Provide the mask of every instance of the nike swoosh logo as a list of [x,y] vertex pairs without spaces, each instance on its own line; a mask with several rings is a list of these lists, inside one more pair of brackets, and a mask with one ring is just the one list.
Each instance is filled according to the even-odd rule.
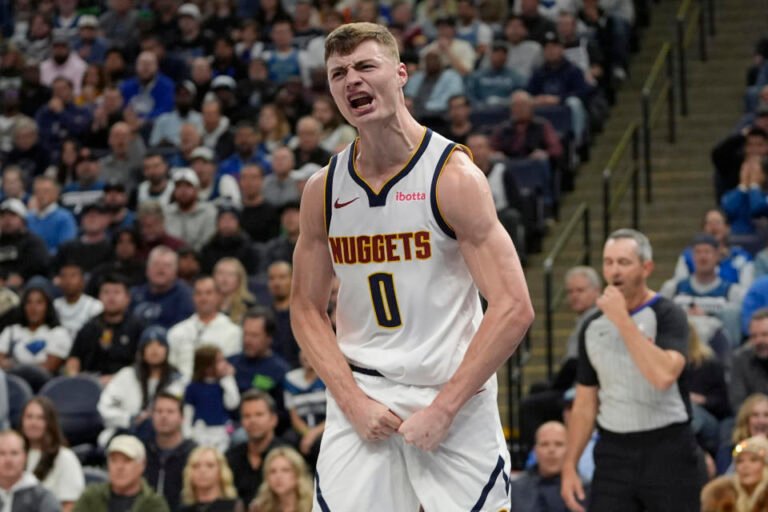
[[334,203],[334,207],[337,209],[345,207],[357,200],[360,197],[356,197],[346,202],[340,203],[338,197]]

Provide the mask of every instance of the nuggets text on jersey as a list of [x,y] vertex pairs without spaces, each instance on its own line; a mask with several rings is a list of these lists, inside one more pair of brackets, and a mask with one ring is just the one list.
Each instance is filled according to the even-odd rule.
[[385,234],[329,237],[329,243],[334,264],[361,264],[406,261],[410,261],[414,259],[425,260],[429,259],[432,254],[430,231],[419,231],[415,232],[409,232]]

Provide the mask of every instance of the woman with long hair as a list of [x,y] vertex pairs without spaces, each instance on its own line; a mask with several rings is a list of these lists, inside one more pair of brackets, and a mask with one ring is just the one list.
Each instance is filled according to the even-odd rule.
[[68,356],[72,345],[72,340],[66,329],[60,326],[49,289],[47,281],[40,278],[33,278],[28,284],[22,295],[18,322],[8,326],[0,334],[0,367],[18,375],[27,380],[35,392],[53,375],[56,374]]
[[265,460],[263,468],[263,481],[255,498],[250,505],[249,512],[310,512],[312,508],[313,486],[306,464],[300,454],[290,447],[279,447],[270,451]]
[[223,454],[215,448],[207,446],[200,446],[193,450],[189,456],[183,472],[182,505],[180,512],[241,512],[244,507],[237,497],[237,492],[234,486],[234,477],[227,461]]
[[85,480],[81,464],[76,455],[66,446],[67,442],[61,430],[57,413],[53,404],[47,397],[37,396],[29,400],[22,411],[20,431],[25,441],[27,452],[26,468],[42,482],[44,487],[52,492],[61,503],[63,512],[67,512],[71,510],[85,487]]
[[768,441],[763,434],[745,439],[736,445],[733,450],[736,471],[734,475],[723,476],[708,483],[702,490],[702,512],[763,512],[768,510]]
[[179,396],[183,395],[185,384],[180,373],[167,361],[169,348],[166,331],[163,327],[155,325],[146,328],[141,335],[137,352],[136,363],[132,366],[123,368],[117,372],[101,393],[97,409],[103,418],[105,430],[99,435],[99,445],[106,446],[115,433],[122,432],[138,433],[144,426],[144,422],[149,418],[152,401],[157,392],[165,390]]
[[80,150],[81,146],[78,140],[73,138],[67,138],[62,141],[58,164],[57,165],[57,174],[56,178],[58,183],[63,187],[72,182],[77,180],[77,176],[76,169],[77,165],[80,160]]
[[356,130],[345,122],[334,102],[331,97],[324,95],[316,97],[313,103],[311,116],[320,122],[322,126],[322,131],[320,147],[333,154],[335,154],[341,148],[354,141],[357,136]]
[[258,118],[258,130],[262,141],[259,146],[259,152],[263,154],[269,154],[278,147],[285,145],[289,142],[291,135],[291,128],[288,120],[282,110],[277,107],[274,103],[269,103],[262,106]]
[[716,459],[717,473],[722,474],[726,472],[730,472],[732,460],[732,450],[735,445],[744,440],[753,436],[759,435],[768,436],[768,395],[761,393],[756,393],[749,396],[742,404],[737,413],[734,427],[731,436],[732,444],[728,446],[721,446]]
[[240,261],[231,257],[226,257],[219,260],[214,267],[213,276],[216,287],[222,297],[221,311],[228,316],[235,323],[239,325],[246,311],[257,303],[247,286],[248,278],[245,269]]

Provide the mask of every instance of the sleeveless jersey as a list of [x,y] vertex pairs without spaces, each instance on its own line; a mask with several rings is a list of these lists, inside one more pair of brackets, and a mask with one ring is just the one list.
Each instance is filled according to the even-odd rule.
[[325,183],[325,219],[333,265],[340,282],[336,314],[337,338],[342,352],[350,363],[377,371],[393,381],[411,385],[442,385],[453,375],[482,319],[482,313],[478,292],[459,249],[455,234],[440,213],[437,192],[437,181],[452,152],[461,146],[426,128],[422,140],[404,168],[383,185],[378,192],[373,190],[358,173],[354,162],[358,140],[330,160]]

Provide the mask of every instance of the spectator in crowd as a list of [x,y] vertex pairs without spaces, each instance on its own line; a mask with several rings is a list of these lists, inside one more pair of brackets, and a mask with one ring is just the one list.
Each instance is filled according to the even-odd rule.
[[746,398],[737,411],[735,422],[730,437],[730,443],[721,443],[716,462],[717,474],[732,473],[732,451],[737,444],[750,437],[758,435],[766,436],[768,432],[768,395],[761,393],[755,393]]
[[225,257],[235,258],[244,263],[248,274],[255,274],[259,266],[259,257],[254,247],[253,242],[249,235],[242,230],[240,224],[240,211],[232,205],[222,204],[218,209],[217,225],[215,234],[203,248],[201,252],[201,259],[202,271],[207,274],[212,273],[214,266],[220,260]]
[[231,427],[230,413],[238,408],[240,396],[234,376],[234,368],[226,360],[220,349],[213,345],[203,345],[197,347],[194,353],[194,365],[191,380],[186,388],[184,397],[185,411],[185,419],[189,426],[194,440],[201,445],[212,446],[223,451],[229,447],[229,431]]
[[150,146],[179,146],[180,142],[179,135],[180,128],[182,124],[188,123],[196,125],[201,132],[202,130],[202,115],[193,108],[197,90],[193,82],[189,80],[184,80],[175,86],[174,110],[159,115],[153,126],[149,141]]
[[91,270],[109,261],[114,257],[112,244],[107,231],[110,219],[103,202],[86,204],[81,211],[81,234],[78,238],[65,242],[60,246],[55,258],[54,267],[59,271],[65,263],[73,263],[78,265],[84,270]]
[[[101,201],[104,194],[103,190],[105,183],[100,178],[99,158],[88,147],[79,149],[76,155],[76,159],[71,178],[66,174],[62,176],[62,169],[67,174],[69,170],[60,166],[58,180],[59,184],[66,183],[62,189],[61,204],[77,215],[81,216],[84,207]],[[72,145],[66,140],[62,148],[62,162],[65,155],[64,151],[71,152]]]
[[230,357],[229,361],[235,369],[235,376],[240,392],[244,393],[251,389],[256,389],[270,394],[278,410],[282,411],[284,399],[283,390],[283,381],[290,367],[283,357],[275,353],[272,348],[275,325],[274,316],[271,311],[261,307],[255,307],[245,313],[242,326],[243,330],[242,353]]
[[201,108],[203,123],[203,129],[201,133],[202,139],[202,144],[206,147],[214,151],[217,160],[224,160],[230,156],[235,151],[233,136],[230,132],[230,120],[226,116],[222,115],[221,105],[218,99],[206,99]]
[[[540,43],[529,38],[529,32],[522,18],[513,14],[508,17],[504,27],[505,42],[508,48],[506,66],[506,68],[515,70],[521,74],[526,81],[529,79],[535,69],[538,68],[543,61],[543,51]],[[490,54],[481,62],[481,68],[485,69],[490,67]]]
[[544,64],[535,70],[529,81],[527,89],[534,99],[536,106],[563,105],[570,109],[572,116],[572,127],[576,146],[579,147],[587,141],[587,110],[589,98],[592,93],[592,88],[586,80],[582,71],[565,58],[563,44],[554,32],[547,32],[544,47]]
[[263,188],[264,180],[264,168],[256,164],[248,164],[242,167],[239,181],[242,194],[243,209],[240,216],[241,225],[246,233],[256,242],[264,243],[278,236],[280,228],[280,219],[279,210],[266,199]]
[[25,442],[22,435],[12,430],[0,431],[0,496],[6,509],[10,512],[26,512],[32,510],[40,512],[57,512],[61,510],[61,505],[58,499],[30,472],[25,470],[26,461]]
[[729,385],[729,393],[731,406],[735,409],[740,407],[743,401],[750,395],[754,393],[768,393],[768,368],[765,363],[768,359],[768,309],[756,309],[751,314],[749,324],[749,337],[748,342],[735,352],[731,364],[731,377]]
[[435,23],[437,31],[437,35],[436,39],[421,50],[421,57],[425,59],[428,54],[433,53],[439,56],[440,67],[452,69],[463,77],[469,74],[474,69],[477,54],[474,46],[462,38],[456,36],[456,20],[453,16],[439,17]]
[[186,384],[177,370],[168,363],[168,344],[166,330],[160,326],[154,325],[146,328],[142,333],[137,351],[134,365],[120,369],[104,388],[99,398],[98,410],[103,420],[105,429],[99,436],[99,444],[105,447],[117,432],[140,432],[145,422],[151,417],[151,406],[157,393],[167,391],[178,397],[182,396]]
[[58,250],[59,246],[77,236],[77,224],[74,217],[70,211],[59,206],[59,194],[61,190],[56,180],[47,176],[38,176],[34,181],[32,198],[36,206],[27,217],[27,224],[30,230],[44,240],[50,254],[55,255]]
[[192,287],[197,278],[201,276],[201,265],[199,253],[193,249],[187,246],[185,246],[177,251],[179,261],[178,270],[178,277],[188,285]]
[[201,110],[202,105],[209,92],[210,87],[213,77],[213,73],[208,59],[204,57],[200,57],[193,59],[190,65],[190,78],[197,88],[197,92],[194,105],[197,110]]
[[73,138],[69,138],[62,141],[60,150],[59,159],[56,165],[57,169],[56,178],[59,183],[66,188],[69,185],[78,179],[77,170],[77,166],[83,159],[83,157],[90,154],[90,148],[86,147],[81,147],[81,142]]
[[0,274],[6,275],[6,285],[20,289],[27,280],[35,275],[44,275],[48,273],[47,267],[49,259],[48,251],[44,241],[38,236],[28,230],[27,225],[28,212],[23,202],[18,199],[12,198],[0,202]]
[[126,116],[124,116],[124,103],[122,95],[119,89],[113,85],[109,85],[103,91],[101,99],[101,103],[95,106],[88,131],[82,137],[84,145],[93,149],[106,150],[109,146],[109,136],[111,129],[116,123],[126,121]]
[[325,428],[326,404],[326,387],[307,358],[300,351],[299,356],[301,367],[292,370],[287,373],[283,382],[285,407],[288,411],[293,432],[298,436],[295,444],[313,468],[319,453],[320,441]]
[[143,121],[155,121],[162,113],[171,112],[174,108],[174,85],[171,79],[159,72],[157,55],[151,52],[144,51],[136,58],[136,77],[125,80],[120,87],[126,106],[134,112]]
[[174,53],[183,59],[184,61],[189,62],[194,58],[206,56],[211,51],[211,40],[202,32],[202,16],[200,10],[196,4],[190,3],[184,3],[179,8],[177,12],[179,36],[173,48]]
[[546,33],[555,31],[555,24],[549,19],[543,16],[540,11],[540,4],[539,0],[521,0],[519,4],[520,18],[525,25],[528,33],[529,38],[542,44],[546,41]]
[[586,79],[590,84],[603,86],[607,85],[605,80],[604,59],[602,52],[596,41],[578,30],[578,21],[575,13],[563,11],[558,14],[557,21],[557,34],[564,46],[564,54],[567,59],[581,69]]
[[466,144],[467,138],[473,129],[473,125],[470,119],[472,109],[469,98],[463,94],[451,97],[448,101],[447,119],[448,123],[443,132],[447,138],[461,144]]
[[226,458],[218,449],[208,446],[202,446],[193,450],[184,469],[184,485],[182,493],[182,505],[181,512],[198,512],[202,511],[221,512],[235,512],[243,509],[243,504],[239,499],[234,483],[235,478]]
[[[509,49],[503,42],[498,42],[493,45],[488,61],[489,65],[473,71],[467,76],[467,94],[475,108],[488,108],[506,103],[511,94],[516,90],[525,88],[527,81],[519,72],[507,65]],[[469,0],[462,0],[462,3],[469,3]]]
[[181,400],[176,396],[166,391],[159,391],[153,400],[151,417],[154,434],[145,443],[147,462],[144,472],[144,477],[152,488],[163,495],[171,511],[175,512],[179,509],[183,484],[182,475],[190,454],[197,444],[192,440],[185,438],[182,430],[183,422],[183,405]]
[[65,329],[60,326],[48,287],[48,282],[42,279],[28,282],[21,299],[21,309],[18,322],[5,327],[0,335],[0,367],[18,374],[29,381],[30,386],[35,390],[39,389],[51,376],[56,374],[68,356],[72,345],[72,339]]
[[74,512],[105,512],[115,510],[134,510],[144,512],[168,512],[169,508],[163,497],[152,489],[142,477],[146,464],[146,451],[141,441],[132,435],[119,435],[112,439],[107,449],[107,465],[109,477],[109,482],[93,484],[89,485],[75,504]]
[[747,127],[736,133],[729,136],[712,149],[711,158],[716,170],[714,179],[716,198],[718,202],[727,191],[736,188],[739,184],[742,166],[745,161],[762,158],[768,155],[768,108],[759,110],[753,126]]
[[310,85],[309,66],[307,62],[307,57],[304,51],[294,47],[293,42],[293,30],[290,18],[282,18],[274,21],[269,32],[273,46],[271,50],[265,52],[261,55],[267,66],[269,81],[282,85],[292,79],[299,79],[306,88]]
[[229,448],[226,453],[226,458],[235,477],[234,482],[239,497],[243,503],[250,503],[254,497],[263,480],[262,468],[264,460],[271,450],[285,445],[284,441],[275,435],[275,430],[278,421],[277,412],[274,400],[266,393],[256,390],[251,390],[241,394],[240,417],[242,426],[248,438],[247,442],[235,445]]
[[241,325],[245,312],[256,304],[254,296],[248,289],[248,277],[242,263],[237,258],[225,257],[217,261],[213,269],[212,275],[217,288],[222,297],[222,303],[219,310],[227,315],[234,323]]
[[729,190],[722,196],[721,203],[723,209],[726,214],[733,233],[739,235],[748,235],[755,234],[756,230],[755,219],[768,217],[768,206],[766,205],[768,198],[766,175],[768,168],[768,161],[764,158],[755,158],[745,160],[741,168],[738,187]]
[[103,304],[98,300],[84,293],[85,285],[85,279],[83,269],[80,265],[74,262],[66,262],[60,267],[58,275],[59,287],[63,295],[54,299],[53,304],[62,327],[66,329],[69,335],[73,339],[84,324],[103,311]]
[[146,273],[145,262],[137,256],[140,242],[138,233],[132,229],[122,228],[113,235],[114,259],[93,269],[90,276],[86,290],[89,295],[98,296],[101,284],[107,275],[114,274],[123,279],[130,288],[144,283]]
[[[441,117],[448,110],[448,102],[451,97],[464,94],[464,83],[461,75],[454,69],[450,67],[444,67],[441,61],[441,50],[432,47],[423,56],[419,70],[411,75],[403,90],[405,95],[413,99],[415,117],[419,119],[431,119]],[[365,102],[365,97],[355,101]],[[456,42],[465,42],[456,40]]]
[[178,151],[167,160],[171,167],[185,167],[190,165],[192,151],[201,146],[202,142],[202,134],[198,128],[193,124],[189,123],[185,123],[181,126],[179,135],[180,141]]
[[339,112],[332,99],[326,95],[321,95],[316,97],[313,103],[311,115],[321,123],[322,131],[320,138],[319,146],[328,152],[332,154],[336,153],[339,149],[354,141],[357,135],[356,131],[351,125],[347,124]]
[[[228,33],[236,27],[237,19],[233,18],[229,21],[233,23],[225,29],[218,31],[213,44],[213,59],[211,64],[215,74],[221,76],[228,76],[238,81],[246,77],[245,64],[235,55],[234,42]],[[208,20],[207,24],[216,23],[217,18],[221,20],[215,12]],[[218,2],[218,7],[227,6],[227,2]]]
[[168,165],[160,152],[150,150],[143,156],[143,174],[144,180],[138,185],[136,201],[140,206],[148,201],[158,201],[164,208],[170,205],[174,187],[170,180]]
[[685,309],[689,316],[698,317],[707,315],[718,319],[726,329],[731,338],[739,341],[741,337],[741,330],[739,320],[741,305],[745,291],[740,285],[723,279],[718,276],[717,268],[719,257],[719,243],[713,236],[703,233],[696,236],[691,244],[695,268],[694,273],[685,278],[677,280],[671,280],[664,284],[660,293],[666,297],[671,299]]
[[239,207],[241,202],[241,196],[239,186],[236,177],[226,174],[217,171],[217,166],[214,157],[213,151],[205,147],[200,146],[191,152],[191,166],[197,176],[199,183],[198,201],[202,202],[227,203]]
[[491,144],[493,148],[511,158],[531,158],[553,162],[559,161],[563,154],[563,147],[554,129],[549,121],[534,115],[534,100],[527,91],[516,91],[510,98],[511,119],[495,129],[491,137]]
[[511,512],[547,512],[567,509],[560,494],[560,479],[564,464],[566,449],[566,428],[561,422],[552,421],[543,424],[536,430],[536,440],[534,449],[537,463],[536,467],[527,471],[520,477],[510,482],[510,496],[512,505]]
[[149,254],[147,265],[147,283],[132,289],[132,308],[133,314],[148,324],[157,323],[164,327],[169,328],[188,317],[194,313],[194,307],[190,290],[187,285],[179,281],[177,276],[178,268],[178,256],[173,250],[165,246],[157,246]]
[[288,447],[278,447],[270,451],[264,462],[264,479],[248,512],[278,512],[288,509],[298,512],[309,512],[312,508],[312,480],[304,460],[296,451]]
[[111,181],[104,184],[103,206],[108,219],[108,230],[111,240],[119,229],[129,229],[133,228],[136,221],[136,213],[128,208],[128,203],[129,199],[125,185],[116,181]]
[[478,13],[476,5],[470,0],[459,0],[457,3],[457,12],[456,37],[469,43],[477,52],[479,57],[482,57],[490,47],[493,37],[493,30],[490,25],[482,21]]
[[81,464],[74,452],[66,446],[67,442],[60,428],[58,416],[55,406],[46,396],[35,396],[26,403],[21,414],[20,432],[24,438],[27,451],[26,469],[34,475],[59,501],[63,512],[69,512],[85,488],[85,481]]
[[14,89],[5,89],[0,96],[0,101],[2,105],[0,112],[0,153],[7,154],[13,147],[13,132],[18,121],[26,117],[20,112],[19,92]]
[[83,372],[97,374],[104,387],[118,371],[132,364],[135,360],[140,337],[143,330],[143,324],[129,314],[130,294],[128,284],[121,276],[108,274],[100,281],[99,292],[100,302],[103,306],[103,311],[87,321],[74,337],[74,343],[66,363],[67,373],[73,375]]
[[89,14],[79,15],[77,26],[77,32],[72,43],[72,48],[77,55],[88,64],[103,64],[108,48],[108,43],[103,37],[99,36],[98,28],[99,26],[96,16]]
[[64,34],[70,37],[74,36],[80,16],[76,10],[78,6],[77,0],[58,0],[56,3],[55,13],[53,17],[53,26]]
[[196,173],[192,169],[184,167],[173,169],[172,174],[174,189],[172,196],[174,201],[167,209],[166,216],[166,228],[169,234],[182,240],[198,252],[210,239],[216,231],[216,208],[212,203],[200,201],[198,196],[200,187],[200,183]]
[[[167,40],[169,39],[169,34],[160,32],[146,32],[142,34],[141,45],[141,50],[153,52],[157,57],[159,69],[161,73],[167,76],[177,84],[184,81],[189,76],[189,69],[186,63],[176,55],[167,53]],[[197,91],[195,90],[192,95],[194,100]],[[157,11],[160,8],[155,4]],[[172,39],[175,36],[171,35]]]
[[[225,74],[216,77],[211,83],[211,90],[220,104],[223,115],[229,119],[231,124],[236,125],[244,121],[250,121],[256,117],[258,111],[247,104],[240,104],[237,95],[237,83],[234,78]],[[230,153],[233,148],[229,147]]]
[[519,208],[522,200],[518,190],[510,180],[505,180],[504,176],[508,171],[508,167],[504,159],[497,157],[492,150],[489,136],[483,133],[474,132],[467,135],[466,144],[472,153],[474,162],[487,178],[491,191],[496,209],[500,212],[510,208]]
[[68,137],[79,137],[85,134],[91,123],[91,117],[88,110],[77,106],[74,102],[74,92],[73,83],[67,78],[61,76],[53,79],[51,87],[52,96],[45,106],[41,107],[36,113],[35,118],[39,131],[39,139],[41,144],[54,160],[58,158],[61,144]]
[[762,435],[749,438],[737,444],[733,451],[733,456],[735,460],[736,474],[721,477],[708,483],[702,490],[702,512],[725,512],[730,510],[739,511],[753,511],[762,510],[768,507],[768,440]]
[[263,166],[269,165],[263,153],[259,149],[259,135],[256,131],[255,127],[249,122],[241,121],[237,126],[235,130],[234,141],[235,152],[226,159],[222,161],[219,167],[219,174],[231,176],[236,179],[239,178],[242,168],[247,165],[254,163]]
[[133,191],[139,183],[143,159],[146,149],[141,137],[135,135],[129,125],[124,122],[118,122],[111,127],[108,141],[110,152],[100,160],[102,172],[101,176],[104,181],[116,182],[122,182],[129,191]]
[[42,84],[46,86],[51,87],[55,78],[61,77],[66,78],[73,87],[74,95],[79,95],[83,76],[86,70],[87,64],[77,53],[72,51],[70,38],[64,31],[58,30],[54,32],[51,48],[51,54],[49,58],[40,63],[40,79]]
[[299,119],[296,128],[296,134],[294,154],[294,167],[299,168],[308,163],[312,163],[322,166],[326,165],[331,157],[331,153],[320,147],[320,142],[322,134],[322,125],[314,117],[306,116]]
[[278,107],[276,103],[267,103],[260,109],[257,125],[261,140],[259,149],[262,153],[271,154],[276,148],[284,146],[290,141],[291,133],[291,129],[290,124],[284,112]]
[[13,134],[13,147],[6,157],[4,165],[6,168],[11,165],[14,165],[21,169],[26,184],[31,183],[33,178],[43,173],[50,163],[51,155],[43,147],[40,141],[40,135],[38,126],[34,120],[28,117],[23,117],[15,123]]
[[134,45],[139,32],[139,14],[133,7],[133,2],[130,0],[111,0],[106,11],[99,17],[99,23],[102,33],[107,36],[111,45],[123,49],[128,48]]
[[0,186],[0,198],[4,201],[8,199],[19,199],[24,205],[28,201],[29,195],[25,187],[24,180],[21,168],[15,165],[10,165],[3,168]]
[[236,325],[225,315],[219,311],[223,299],[217,289],[213,278],[208,275],[195,279],[193,297],[195,309],[194,314],[175,325],[168,331],[168,339],[170,347],[169,362],[176,368],[188,379],[192,377],[195,352],[200,346],[211,345],[222,350],[226,357],[239,353],[242,348],[242,332],[240,326]]
[[704,475],[703,461],[699,457],[695,438],[688,424],[690,420],[688,400],[678,386],[684,368],[687,351],[688,327],[684,312],[675,304],[651,291],[645,283],[653,268],[652,249],[646,236],[634,230],[623,229],[614,232],[608,237],[603,250],[603,273],[608,285],[596,302],[600,312],[586,321],[580,337],[576,392],[568,433],[568,444],[562,475],[562,495],[568,507],[577,510],[586,495],[575,466],[591,435],[597,419],[601,434],[594,451],[596,468],[592,486],[590,510],[600,511],[632,509],[639,500],[652,510],[698,510],[699,494]]
[[275,327],[273,347],[277,353],[282,355],[294,369],[299,366],[298,351],[298,345],[294,337],[290,324],[290,309],[289,311],[291,293],[292,267],[288,259],[271,263],[267,270],[268,287],[272,302],[271,306],[275,319]]
[[295,161],[293,152],[287,146],[283,146],[273,150],[272,155],[272,167],[273,173],[264,178],[263,187],[263,191],[266,201],[279,208],[292,201],[298,201],[300,196],[297,184],[295,178],[290,174],[295,168]]

